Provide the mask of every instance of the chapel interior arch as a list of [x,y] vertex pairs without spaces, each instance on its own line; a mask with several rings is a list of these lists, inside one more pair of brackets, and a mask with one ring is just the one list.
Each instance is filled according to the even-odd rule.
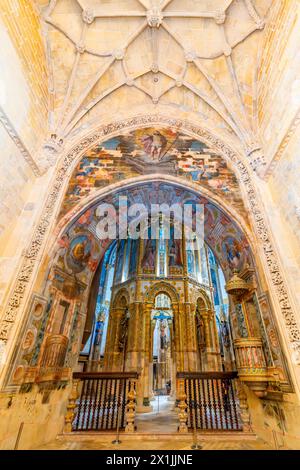
[[[45,293],[50,293],[49,312],[53,317],[61,293],[72,292],[69,335],[62,351],[63,363],[76,368],[79,351],[81,359],[87,351],[85,362],[102,370],[139,370],[143,378],[143,389],[140,399],[143,404],[148,404],[153,389],[153,344],[148,342],[151,337],[151,313],[155,306],[155,296],[163,293],[171,298],[172,320],[170,329],[171,353],[174,370],[231,370],[237,367],[236,354],[255,343],[258,352],[252,367],[260,361],[265,371],[259,393],[264,393],[268,385],[268,368],[278,371],[283,385],[289,387],[288,373],[279,354],[273,351],[261,319],[260,304],[264,294],[256,290],[260,279],[249,241],[249,223],[237,178],[225,161],[206,145],[178,131],[161,127],[135,130],[113,138],[87,152],[76,166],[71,176],[57,222],[69,219],[65,229],[60,231],[50,272],[45,285]],[[98,203],[110,204],[118,215],[119,196],[126,196],[129,204],[139,202],[148,207],[153,203],[203,204],[204,209],[205,243],[192,254],[186,248],[183,243],[159,241],[155,244],[128,239],[115,241],[113,259],[112,240],[96,240]],[[247,298],[227,297],[225,286],[233,277],[237,272],[247,286]],[[109,284],[106,315],[98,310],[100,277],[104,273],[104,282]],[[96,194],[110,182],[113,186],[123,177],[131,182],[130,186],[106,192],[106,196],[97,200]],[[47,342],[51,342],[55,332],[46,320],[40,345],[34,349],[36,358]],[[154,165],[162,173],[166,172],[174,181],[149,173],[149,182],[145,177]],[[72,334],[75,328],[84,332],[82,337]],[[30,355],[25,360],[29,364],[35,364]],[[84,209],[84,200],[94,201]],[[237,224],[237,219],[244,221],[243,229]],[[111,261],[104,260],[108,253],[112,256]],[[105,272],[111,263],[110,276]],[[123,290],[124,295],[120,297],[118,292]],[[142,339],[136,339],[140,331]],[[76,215],[77,207],[82,207]],[[20,376],[18,366],[16,376]],[[72,219],[67,218],[75,212]]]

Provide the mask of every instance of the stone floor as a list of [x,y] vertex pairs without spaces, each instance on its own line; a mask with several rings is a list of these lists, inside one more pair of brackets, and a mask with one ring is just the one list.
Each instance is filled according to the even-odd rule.
[[168,396],[161,396],[159,397],[155,397],[155,400],[151,401],[151,404],[153,408],[153,411],[149,413],[141,413],[137,414],[135,422],[137,427],[137,429],[140,433],[155,434],[168,433],[168,434],[177,432],[178,424],[178,414],[174,408],[174,401],[170,401]]
[[[183,436],[179,439],[174,439],[174,437],[162,435],[160,439],[149,438],[145,435],[137,435],[133,440],[123,435],[120,436],[121,443],[117,445],[112,444],[114,437],[112,435],[109,440],[107,436],[65,436],[57,438],[56,440],[44,446],[39,447],[38,450],[190,450],[193,443],[193,436]],[[203,450],[273,450],[268,444],[258,439],[239,437],[231,438],[220,438],[216,439],[205,436],[198,435],[198,442],[202,447]]]
[[[60,436],[54,441],[46,445],[38,448],[41,450],[154,450],[190,450],[195,438],[194,434],[183,435],[177,434],[178,418],[177,413],[174,409],[174,402],[169,401],[167,397],[156,397],[156,401],[150,402],[153,407],[153,412],[137,414],[136,419],[136,423],[138,432],[133,435],[120,434],[121,443],[116,445],[111,443],[115,438],[115,433],[83,433],[85,434],[76,433],[68,435]],[[272,450],[271,446],[263,441],[258,439],[253,435],[247,435],[240,433],[227,433],[202,433],[197,435],[197,442],[201,445],[203,450]]]

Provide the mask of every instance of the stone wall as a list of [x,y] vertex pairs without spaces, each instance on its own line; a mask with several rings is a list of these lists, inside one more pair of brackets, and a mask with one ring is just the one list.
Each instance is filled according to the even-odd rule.
[[7,293],[12,281],[23,250],[26,246],[39,206],[42,202],[47,186],[43,178],[37,180],[38,168],[35,161],[47,130],[48,122],[48,103],[49,99],[45,52],[40,27],[40,23],[32,2],[26,1],[2,0],[0,14],[0,40],[1,44],[0,67],[1,71],[0,92],[0,133],[1,149],[0,172],[0,314]]
[[0,418],[1,422],[0,433],[0,449],[5,450],[12,450],[15,446],[20,431],[20,435],[18,449],[31,449],[47,443],[55,439],[57,435],[63,431],[64,421],[64,417],[66,409],[67,398],[70,392],[69,388],[51,391],[48,397],[47,391],[43,392],[39,391],[36,385],[30,392],[13,395],[6,393],[0,395]]
[[255,394],[249,389],[247,389],[247,395],[250,412],[250,419],[251,429],[257,436],[265,441],[275,449],[291,449],[293,450],[300,449],[300,435],[299,431],[300,411],[299,403],[295,395],[286,395],[283,401],[276,401],[257,398]]
[[295,299],[299,310],[300,306],[300,278],[299,274],[300,270],[300,187],[299,183],[300,165],[300,150],[299,125],[298,130],[293,136],[282,157],[274,168],[273,173],[269,178],[268,185],[271,197],[270,203],[267,207],[271,226],[276,240],[278,249],[281,254],[282,261],[289,279],[290,287],[294,294]]
[[265,33],[265,38],[261,52],[261,60],[258,72],[258,124],[259,132],[264,144],[264,148],[267,162],[275,158],[284,138],[290,127],[300,107],[300,98],[299,65],[300,55],[299,51],[300,31],[300,3],[296,0],[277,0],[269,15]]

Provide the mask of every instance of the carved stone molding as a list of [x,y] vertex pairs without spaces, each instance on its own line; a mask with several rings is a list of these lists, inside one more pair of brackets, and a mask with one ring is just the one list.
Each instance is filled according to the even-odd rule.
[[287,131],[282,141],[281,142],[279,147],[274,157],[266,169],[263,176],[266,181],[271,175],[276,165],[283,155],[287,147],[295,133],[296,130],[300,124],[300,110],[298,110],[298,111]]
[[177,291],[176,293],[176,289],[167,282],[163,281],[157,281],[157,282],[150,286],[147,292],[146,291],[146,296],[147,302],[154,304],[156,296],[161,292],[166,293],[168,294],[170,298],[172,303],[175,304],[179,302],[179,297]]
[[25,160],[32,170],[35,176],[41,176],[41,171],[23,142],[7,115],[0,105],[0,121],[4,127],[10,137],[13,141]]
[[257,237],[261,241],[271,281],[273,285],[285,324],[289,339],[291,348],[294,352],[294,362],[300,365],[300,331],[290,301],[286,285],[279,264],[278,257],[271,241],[270,234],[261,204],[258,198],[248,169],[235,152],[225,143],[206,130],[186,121],[174,119],[159,115],[145,115],[119,121],[104,125],[95,133],[85,138],[77,145],[63,158],[45,204],[44,210],[38,222],[21,267],[12,293],[0,324],[0,338],[1,342],[7,342],[13,325],[22,305],[22,301],[32,279],[33,271],[43,244],[48,234],[49,227],[54,213],[56,204],[62,191],[67,172],[73,162],[86,150],[94,144],[126,130],[156,125],[164,125],[181,130],[205,142],[217,151],[239,171],[239,179],[244,186],[248,199],[248,204],[253,216],[254,226]]
[[255,23],[258,29],[263,29],[265,25],[265,21],[259,16],[251,0],[245,0],[245,3],[247,7],[249,14]]

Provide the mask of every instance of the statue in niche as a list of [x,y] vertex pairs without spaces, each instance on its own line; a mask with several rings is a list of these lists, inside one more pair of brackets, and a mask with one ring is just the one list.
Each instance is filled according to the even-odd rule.
[[204,325],[203,321],[199,312],[197,312],[196,315],[196,329],[197,343],[199,350],[199,351],[203,351],[205,349],[206,343],[205,334]]
[[223,320],[222,322],[221,320],[220,330],[221,328],[222,341],[225,348],[228,349],[230,348],[230,336],[229,329],[227,321]]
[[126,346],[126,345],[128,330],[128,309],[126,308],[123,315],[121,319],[120,326],[119,346],[119,350],[123,352]]
[[165,321],[161,321],[160,324],[160,349],[163,350],[167,349],[168,345],[167,337],[166,332],[167,325]]
[[105,320],[105,312],[100,312],[97,318],[95,333],[95,338],[94,342],[95,346],[101,346],[101,344],[103,332]]

